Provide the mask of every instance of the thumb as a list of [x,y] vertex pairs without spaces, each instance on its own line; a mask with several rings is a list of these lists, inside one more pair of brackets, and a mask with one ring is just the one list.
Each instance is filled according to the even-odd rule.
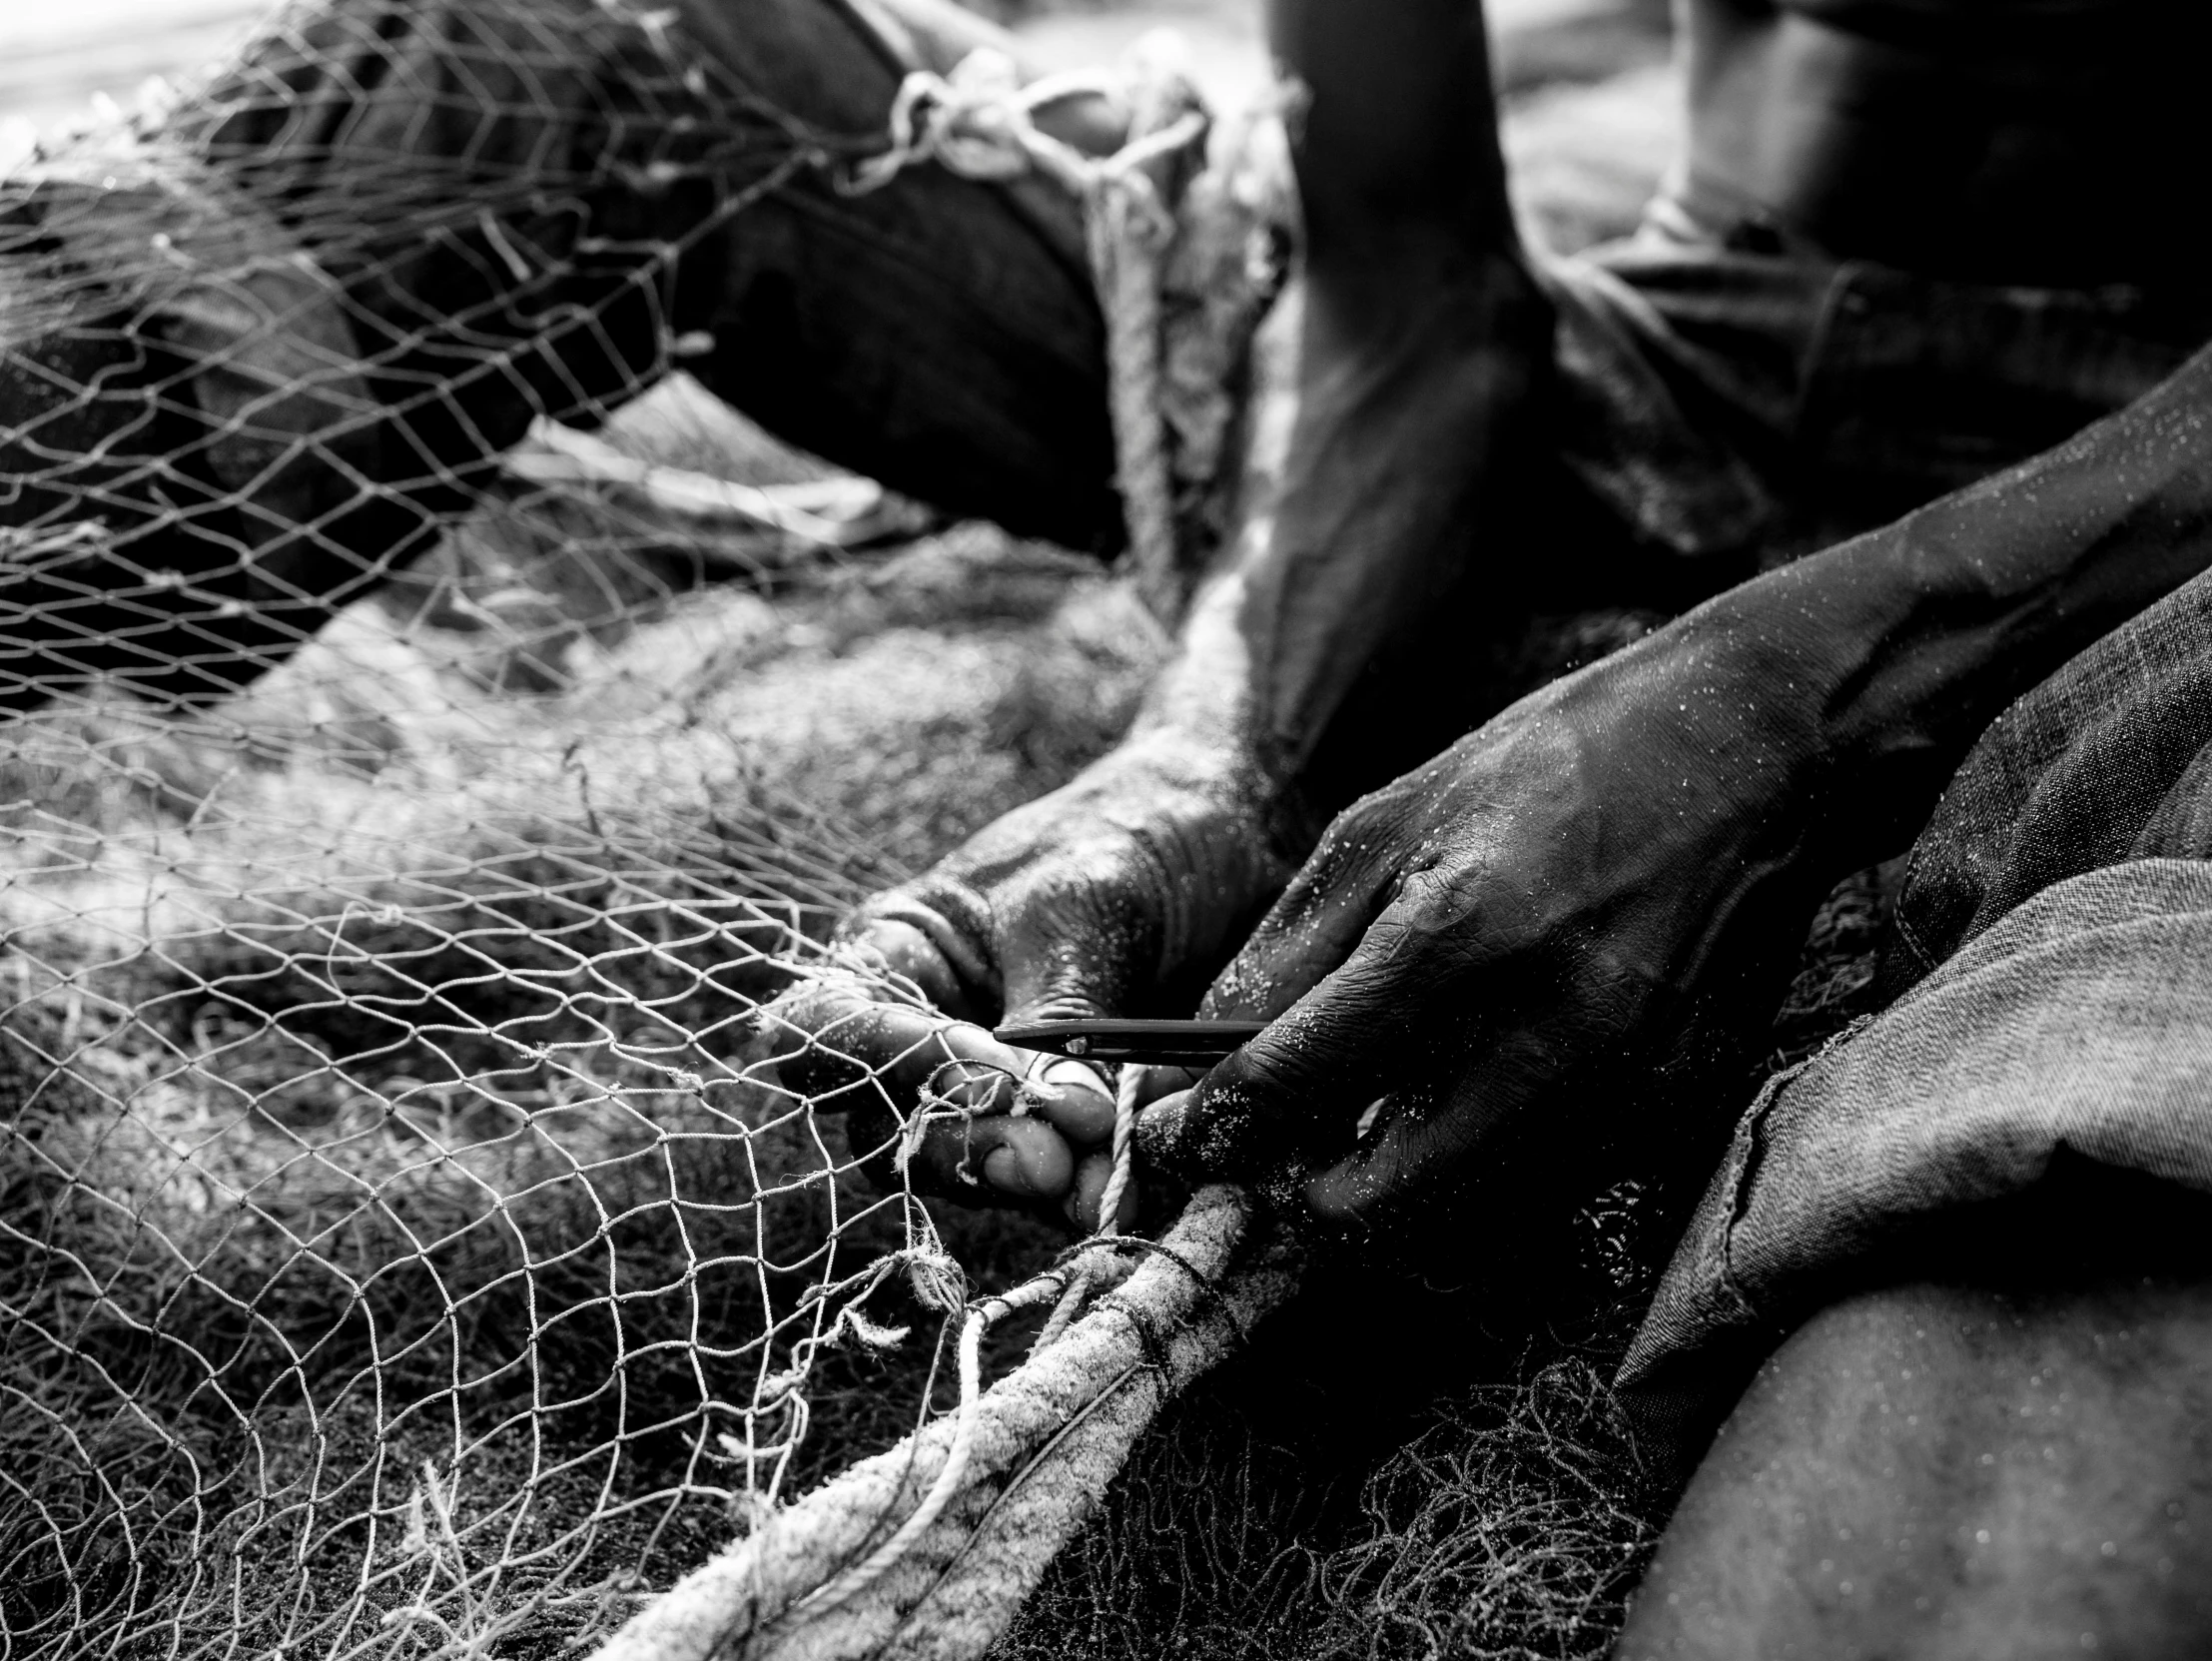
[[876,954],[891,973],[908,979],[929,1004],[955,1019],[980,1023],[999,1002],[1000,977],[991,947],[989,904],[967,886],[933,874],[869,898],[837,930],[838,943]]
[[1134,999],[1153,984],[1159,975],[1161,926],[1153,910],[1107,896],[1080,893],[1033,896],[1005,919],[1001,944],[1005,1023],[1111,1016],[1126,1013]]

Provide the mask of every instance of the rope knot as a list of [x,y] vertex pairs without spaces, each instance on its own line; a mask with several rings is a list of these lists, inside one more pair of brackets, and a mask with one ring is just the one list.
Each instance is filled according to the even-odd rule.
[[[1282,95],[1249,112],[1224,146],[1211,147],[1212,117],[1181,65],[1182,51],[1170,32],[1156,30],[1132,47],[1122,74],[1054,75],[1023,85],[1019,67],[1004,52],[980,48],[944,77],[923,70],[907,76],[891,106],[887,149],[855,168],[840,186],[855,195],[881,189],[911,167],[932,161],[970,180],[1004,183],[1034,172],[1054,180],[1082,206],[1093,276],[1105,318],[1118,486],[1136,590],[1154,615],[1171,626],[1186,608],[1204,564],[1226,535],[1239,478],[1234,437],[1248,390],[1248,348],[1283,282],[1297,215],[1280,130]],[[1090,156],[1039,128],[1038,112],[1077,96],[1106,97],[1129,109],[1126,142],[1109,157]]]
[[1110,95],[1110,85],[1097,76],[1056,76],[1024,85],[1018,65],[1005,52],[981,47],[964,58],[947,77],[925,70],[908,73],[895,96],[888,120],[889,147],[856,167],[845,187],[852,195],[880,190],[908,168],[932,161],[963,177],[988,182],[1007,181],[1038,169],[1080,190],[1094,161],[1036,127],[1034,115],[1051,104],[1079,95]]

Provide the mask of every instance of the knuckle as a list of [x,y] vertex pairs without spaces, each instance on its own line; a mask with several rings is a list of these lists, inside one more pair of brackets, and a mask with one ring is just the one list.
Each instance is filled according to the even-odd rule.
[[1453,869],[1433,866],[1411,870],[1401,879],[1397,895],[1387,913],[1401,929],[1422,936],[1438,936],[1476,921],[1485,907],[1484,885],[1477,875]]
[[1400,816],[1389,791],[1379,791],[1360,798],[1339,812],[1325,830],[1316,849],[1313,864],[1345,865],[1360,862],[1371,854],[1377,842],[1389,836]]
[[941,869],[867,899],[840,923],[833,937],[839,946],[873,951],[918,980],[926,994],[943,1007],[978,1007],[996,994],[998,975],[993,906],[982,892]]
[[1254,1043],[1220,1065],[1200,1087],[1200,1100],[1209,1108],[1245,1094],[1287,1106],[1299,1100],[1308,1082],[1305,1060],[1293,1058],[1283,1046]]

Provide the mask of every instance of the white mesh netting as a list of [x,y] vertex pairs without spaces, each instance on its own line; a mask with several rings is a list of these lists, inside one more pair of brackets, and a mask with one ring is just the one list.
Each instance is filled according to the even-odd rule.
[[[233,65],[137,125],[56,143],[0,182],[0,1646],[8,1655],[550,1655],[584,1643],[810,1484],[947,1411],[962,1305],[1049,1262],[1062,1242],[1023,1219],[930,1210],[903,1186],[890,1139],[860,1148],[776,1074],[798,1040],[762,1006],[827,963],[838,912],[980,821],[1063,777],[1111,739],[1158,647],[1132,601],[1081,560],[972,526],[915,541],[916,509],[761,438],[668,370],[701,342],[688,260],[769,194],[844,164],[855,144],[805,129],[693,47],[672,14],[605,0],[329,0],[280,14]],[[537,421],[592,424],[659,382],[602,439]]]

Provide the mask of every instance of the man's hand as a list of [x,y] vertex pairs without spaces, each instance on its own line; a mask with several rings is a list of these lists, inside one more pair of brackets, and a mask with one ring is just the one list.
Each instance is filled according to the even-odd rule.
[[2212,562],[2212,351],[2204,352],[2155,392],[2061,446],[1868,535],[1742,584],[1611,658],[1528,697],[1436,759],[1345,812],[1209,997],[1208,1014],[1274,1018],[1272,1028],[1188,1091],[1158,1100],[1139,1127],[1139,1153],[1188,1175],[1270,1179],[1328,1219],[1366,1219],[1457,1170],[1513,1123],[1564,1107],[1564,1088],[1590,1071],[1659,1059],[1700,1013],[1726,1024],[1769,1018],[1818,893],[1837,876],[1892,853],[1920,826],[1965,750],[2014,696]]
[[905,1001],[889,1001],[885,978],[828,979],[802,988],[773,1011],[806,1047],[779,1064],[783,1082],[813,1098],[817,1111],[849,1114],[848,1138],[856,1155],[893,1155],[919,1190],[1058,1214],[1079,1229],[1094,1229],[1110,1162],[1113,1093],[1095,1069],[998,1045],[984,1028],[1010,1021],[1139,1013],[1162,985],[1202,983],[1288,873],[1272,847],[1256,784],[1213,753],[1162,732],[1124,746],[1066,787],[995,822],[922,878],[868,902],[842,933],[857,962],[905,985]]
[[1541,1110],[1593,1067],[1648,1056],[1674,1038],[1693,1002],[1722,993],[1752,1022],[1770,1016],[1826,867],[1811,852],[1807,749],[1726,653],[1671,631],[1525,699],[1430,762],[1346,810],[1208,997],[1209,1015],[1275,1019],[1271,1028],[1191,1090],[1147,1110],[1138,1145],[1147,1158],[1190,1174],[1261,1180],[1335,1222],[1369,1218],[1456,1171],[1515,1117]]

